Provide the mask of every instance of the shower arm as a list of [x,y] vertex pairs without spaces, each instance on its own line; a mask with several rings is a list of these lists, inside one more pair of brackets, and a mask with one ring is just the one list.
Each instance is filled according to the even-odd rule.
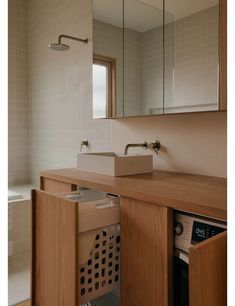
[[88,43],[88,39],[86,38],[87,39],[82,39],[78,38],[63,34],[61,34],[60,36],[59,34],[58,41],[60,45],[61,43],[61,39],[64,38],[70,39],[82,42],[86,44]]

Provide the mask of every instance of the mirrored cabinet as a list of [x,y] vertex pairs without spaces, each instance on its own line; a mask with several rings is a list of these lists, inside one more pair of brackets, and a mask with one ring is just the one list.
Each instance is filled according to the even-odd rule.
[[201,1],[185,0],[93,0],[93,118],[116,118],[134,116],[143,116],[163,114],[226,110],[226,0],[205,0]]

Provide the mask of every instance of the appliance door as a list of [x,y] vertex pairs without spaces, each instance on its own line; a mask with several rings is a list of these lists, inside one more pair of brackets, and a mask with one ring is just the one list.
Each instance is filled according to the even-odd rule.
[[188,255],[185,253],[180,251],[176,251],[178,252],[175,252],[174,261],[174,306],[189,306],[189,278],[188,259]]

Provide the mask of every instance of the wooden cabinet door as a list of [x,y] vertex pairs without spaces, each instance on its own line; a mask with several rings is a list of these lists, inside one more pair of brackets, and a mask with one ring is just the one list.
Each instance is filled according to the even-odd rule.
[[32,306],[79,306],[78,293],[78,234],[78,203],[41,191],[32,190],[32,231],[33,235],[32,242]]
[[172,235],[173,231],[172,222],[172,211],[167,208],[144,202],[125,198],[121,198],[121,219],[120,223],[121,227],[121,306],[167,306],[172,305],[170,300],[172,297],[172,284],[171,286],[172,277],[171,273],[172,269]]
[[227,232],[223,232],[190,248],[189,253],[189,288],[190,306],[227,306],[227,236]]

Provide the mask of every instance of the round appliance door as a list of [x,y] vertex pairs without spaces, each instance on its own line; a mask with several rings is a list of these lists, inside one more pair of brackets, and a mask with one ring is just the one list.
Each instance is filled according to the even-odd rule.
[[177,250],[175,253],[174,260],[174,306],[189,306],[189,282],[188,263],[188,255],[185,253],[181,251]]

